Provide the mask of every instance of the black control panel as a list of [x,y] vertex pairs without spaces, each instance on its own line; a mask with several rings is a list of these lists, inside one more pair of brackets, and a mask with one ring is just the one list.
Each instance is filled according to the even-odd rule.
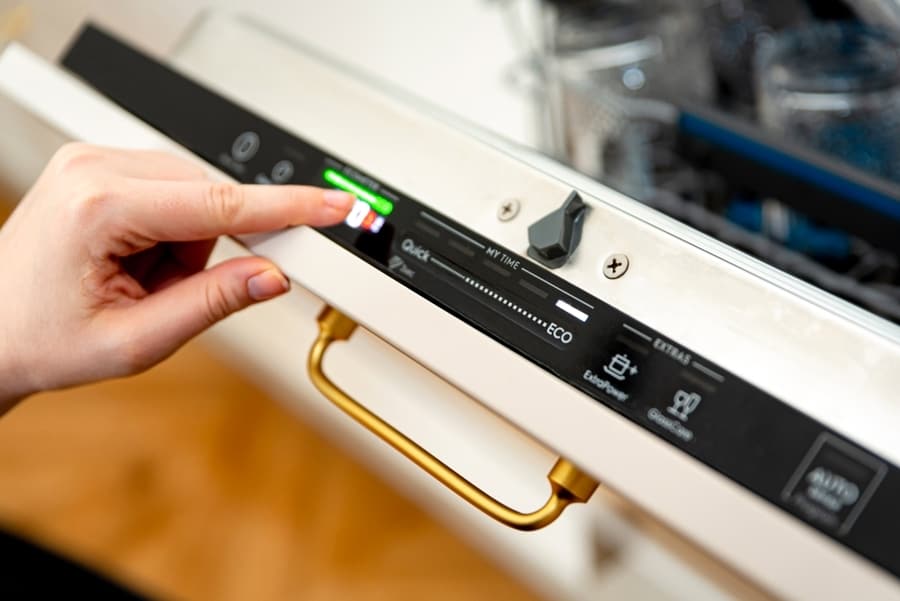
[[[900,498],[900,471],[890,463],[730,373],[712,361],[558,277],[549,270],[497,244],[404,193],[372,173],[332,155],[193,82],[91,26],[77,39],[62,62],[67,68],[116,103],[241,182],[268,184],[298,183],[339,188],[352,192],[358,200],[345,223],[319,232],[359,258],[604,405],[663,438],[676,447],[900,577],[900,521],[895,517]],[[616,453],[597,438],[597,453]],[[530,399],[522,401],[554,403],[554,399]]]

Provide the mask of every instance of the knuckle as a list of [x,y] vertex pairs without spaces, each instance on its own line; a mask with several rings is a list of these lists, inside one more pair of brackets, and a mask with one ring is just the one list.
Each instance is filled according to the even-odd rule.
[[97,218],[99,213],[105,210],[112,196],[111,191],[114,187],[112,175],[95,170],[96,164],[103,159],[101,148],[78,142],[64,144],[55,154],[50,163],[53,173],[56,177],[51,179],[49,185],[58,192],[52,196],[62,203],[62,207],[76,224],[82,225]]
[[51,161],[58,173],[64,174],[81,171],[82,169],[95,164],[103,157],[99,147],[80,142],[69,142],[60,147],[54,155]]
[[111,199],[111,195],[109,191],[102,181],[95,179],[89,179],[79,183],[76,187],[75,185],[71,199],[72,209],[79,220],[92,220],[105,210]]
[[228,292],[225,288],[215,281],[209,281],[204,287],[204,297],[203,308],[205,321],[209,325],[219,322],[233,312],[234,308],[237,304],[236,300]]
[[244,196],[242,188],[238,185],[225,182],[211,183],[207,188],[205,201],[209,213],[218,224],[225,225],[233,223],[238,217],[243,209],[244,203]]

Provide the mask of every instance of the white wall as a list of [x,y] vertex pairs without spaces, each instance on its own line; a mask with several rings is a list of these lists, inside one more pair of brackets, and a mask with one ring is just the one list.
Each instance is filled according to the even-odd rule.
[[24,1],[0,0],[0,12],[24,5],[31,13],[31,24],[23,40],[46,57],[57,57],[83,20],[90,17],[149,50],[165,55],[195,16],[205,8],[232,9],[258,17],[290,35],[354,65],[370,71],[434,103],[465,116],[489,128],[523,142],[531,140],[530,116],[523,98],[506,83],[502,74],[515,61],[515,46],[505,26],[498,1],[482,0],[261,0],[250,2],[235,0],[38,0]]

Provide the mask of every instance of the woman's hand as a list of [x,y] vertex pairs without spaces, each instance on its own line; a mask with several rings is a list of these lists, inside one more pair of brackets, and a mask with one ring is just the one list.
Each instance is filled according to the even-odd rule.
[[198,164],[160,152],[118,150],[71,143],[58,152],[0,232],[0,413],[30,393],[140,372],[161,361],[195,335],[235,311],[286,292],[290,283],[273,263],[260,257],[241,257],[204,269],[217,236],[276,230],[299,224],[322,226],[341,222],[352,204],[352,197],[342,192],[295,186],[254,186],[210,182]]

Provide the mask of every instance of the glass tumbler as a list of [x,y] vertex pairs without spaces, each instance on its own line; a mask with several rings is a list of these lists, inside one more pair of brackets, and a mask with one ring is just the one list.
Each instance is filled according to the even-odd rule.
[[900,182],[900,40],[891,32],[859,24],[833,23],[815,25],[784,31],[773,38],[771,43],[758,51],[756,63],[757,93],[759,117],[764,126],[788,139],[826,153],[873,174]]
[[[571,3],[556,13],[550,26],[551,52],[547,59],[553,111],[560,131],[566,159],[582,172],[608,181],[613,174],[610,153],[617,154],[616,163],[627,164],[625,179],[640,179],[650,167],[643,156],[647,129],[642,122],[671,120],[673,116],[662,107],[665,102],[708,101],[714,92],[710,60],[704,37],[702,12],[691,3],[674,0],[646,3],[629,0],[594,0]],[[663,101],[654,103],[640,100]]]

